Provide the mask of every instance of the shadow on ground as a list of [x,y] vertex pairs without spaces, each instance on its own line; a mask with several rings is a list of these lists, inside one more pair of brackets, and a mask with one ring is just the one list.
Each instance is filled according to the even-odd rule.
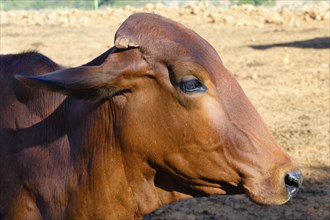
[[319,38],[314,38],[309,40],[297,41],[281,43],[272,44],[260,45],[250,45],[250,47],[254,49],[261,50],[269,49],[275,47],[289,47],[311,49],[326,49],[330,48],[330,38],[328,37],[321,37]]

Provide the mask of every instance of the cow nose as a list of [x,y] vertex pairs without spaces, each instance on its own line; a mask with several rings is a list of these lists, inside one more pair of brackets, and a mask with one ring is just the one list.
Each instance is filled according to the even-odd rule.
[[288,193],[290,197],[296,195],[300,187],[301,187],[303,178],[302,177],[302,173],[299,171],[292,171],[294,172],[290,172],[285,175],[285,185]]

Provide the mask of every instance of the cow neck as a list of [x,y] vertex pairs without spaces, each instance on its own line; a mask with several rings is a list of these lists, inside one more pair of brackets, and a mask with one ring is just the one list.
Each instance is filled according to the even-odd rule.
[[96,219],[132,219],[136,208],[130,188],[127,181],[122,160],[122,154],[120,145],[116,137],[117,129],[117,123],[119,123],[121,111],[121,102],[116,98],[97,103],[75,100],[74,107],[90,109],[89,113],[78,122],[77,127],[73,129],[70,138],[73,154],[74,168],[77,175],[75,179],[75,188],[71,200],[72,206],[68,212],[70,216],[75,219],[80,218],[87,219],[92,217]]

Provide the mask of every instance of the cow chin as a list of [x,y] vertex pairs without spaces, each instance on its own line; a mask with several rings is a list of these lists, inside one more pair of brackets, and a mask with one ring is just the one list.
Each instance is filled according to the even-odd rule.
[[260,205],[280,205],[284,204],[289,201],[290,197],[285,192],[281,193],[281,195],[275,196],[271,193],[265,192],[267,191],[259,192],[255,192],[247,190],[246,193],[247,195],[251,201]]

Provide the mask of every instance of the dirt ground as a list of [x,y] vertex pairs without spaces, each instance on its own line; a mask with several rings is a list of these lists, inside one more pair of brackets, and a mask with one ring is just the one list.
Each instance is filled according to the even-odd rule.
[[304,176],[303,188],[298,195],[285,205],[274,207],[259,206],[249,201],[244,195],[201,198],[181,201],[159,209],[144,218],[147,219],[330,219],[330,172],[329,121],[329,75],[330,53],[329,4],[323,3],[308,8],[292,9],[276,9],[258,8],[251,6],[236,6],[226,9],[220,9],[203,4],[191,5],[181,8],[170,8],[159,5],[148,5],[139,9],[128,7],[117,9],[106,9],[95,11],[65,10],[51,11],[19,11],[1,12],[0,54],[16,53],[28,50],[38,50],[61,64],[69,66],[80,65],[97,56],[112,46],[115,31],[127,16],[137,11],[154,12],[174,19],[193,29],[211,43],[218,51],[226,67],[231,70],[250,99],[263,117],[278,141],[301,165]]

